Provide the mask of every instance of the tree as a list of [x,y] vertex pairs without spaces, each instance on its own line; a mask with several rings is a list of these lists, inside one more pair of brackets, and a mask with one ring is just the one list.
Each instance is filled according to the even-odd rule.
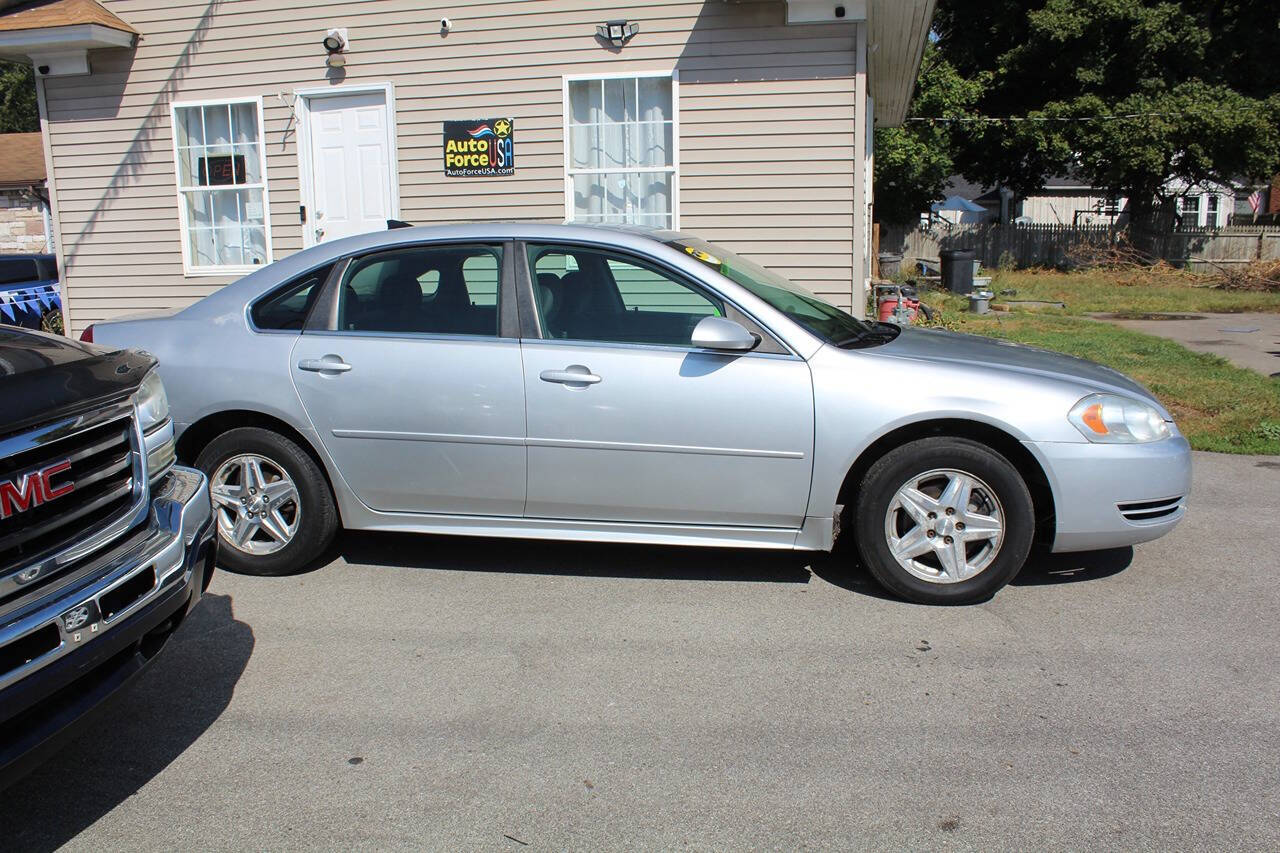
[[1129,201],[1134,224],[1151,224],[1156,202],[1168,200],[1170,178],[1190,184],[1265,179],[1280,170],[1280,4],[1273,0],[1043,0],[1026,3],[1009,0],[940,0],[935,26],[938,50],[962,78],[985,81],[970,121],[952,135],[951,154],[960,172],[973,181],[1003,185],[1023,194],[1036,190],[1049,174],[1070,172]]
[[34,75],[30,65],[11,63],[0,63],[0,133],[33,132],[40,130]]
[[[896,224],[911,222],[933,202],[942,199],[947,181],[956,172],[952,154],[956,129],[952,123],[913,121],[901,127],[876,129],[874,143],[874,183],[875,213],[877,220]],[[926,46],[912,106],[912,116],[936,119],[957,118],[967,115],[980,96],[989,75],[980,73],[969,79],[963,78],[931,42]]]

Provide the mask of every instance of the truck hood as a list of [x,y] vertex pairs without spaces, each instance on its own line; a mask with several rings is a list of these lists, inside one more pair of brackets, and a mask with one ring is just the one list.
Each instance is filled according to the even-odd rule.
[[1170,419],[1167,410],[1145,387],[1120,372],[1088,360],[1002,340],[935,329],[905,328],[894,340],[873,350],[877,355],[967,366],[979,366],[985,369],[1040,376],[1078,384],[1088,391],[1110,392],[1138,398],[1155,405],[1166,418]]
[[133,393],[156,362],[150,355],[136,351],[111,349],[84,344],[57,336],[0,325],[0,435],[90,409]]

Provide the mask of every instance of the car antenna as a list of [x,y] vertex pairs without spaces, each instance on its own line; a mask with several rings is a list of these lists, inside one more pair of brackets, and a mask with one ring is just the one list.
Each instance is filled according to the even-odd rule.
[[410,223],[395,219],[387,219],[387,229],[390,230],[404,228],[415,227]]

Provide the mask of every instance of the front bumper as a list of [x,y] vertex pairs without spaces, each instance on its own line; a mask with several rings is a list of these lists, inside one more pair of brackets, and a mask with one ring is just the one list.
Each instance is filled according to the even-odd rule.
[[148,521],[93,560],[99,564],[75,574],[81,579],[67,587],[57,587],[8,616],[0,627],[0,789],[10,784],[63,742],[86,715],[151,661],[208,586],[216,559],[216,541],[206,477],[198,471],[175,467],[153,490]]
[[1123,547],[1159,538],[1172,530],[1183,517],[1191,487],[1192,467],[1189,443],[1179,434],[1166,439],[1144,444],[1120,445],[1055,442],[1024,442],[1025,446],[1038,458],[1049,480],[1055,504],[1055,533],[1052,550],[1057,553]]

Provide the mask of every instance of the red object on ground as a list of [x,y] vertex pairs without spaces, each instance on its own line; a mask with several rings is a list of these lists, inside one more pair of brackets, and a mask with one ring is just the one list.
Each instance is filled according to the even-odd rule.
[[[899,303],[899,295],[887,293],[881,296],[878,305],[878,317],[881,322],[889,322]],[[920,301],[903,295],[902,303],[910,313],[909,322],[914,322],[920,307]]]

